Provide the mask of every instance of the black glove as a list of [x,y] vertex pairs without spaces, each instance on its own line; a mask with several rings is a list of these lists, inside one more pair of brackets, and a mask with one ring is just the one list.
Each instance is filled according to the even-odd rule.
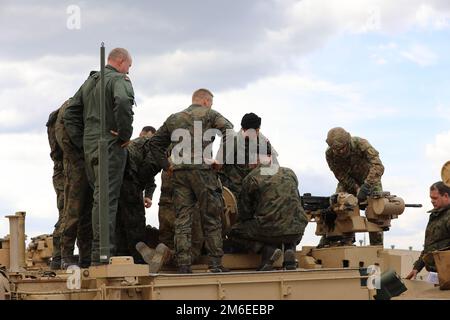
[[372,192],[372,187],[370,186],[366,183],[365,183],[363,184],[362,184],[358,193],[357,196],[359,202],[363,202],[368,199],[367,198]]

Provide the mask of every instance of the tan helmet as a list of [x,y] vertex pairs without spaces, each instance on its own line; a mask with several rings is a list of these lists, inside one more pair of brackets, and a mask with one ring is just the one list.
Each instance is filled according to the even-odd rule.
[[447,161],[443,166],[441,172],[441,176],[442,180],[446,186],[450,187],[450,161]]
[[351,135],[344,129],[340,127],[336,127],[329,130],[326,141],[329,146],[334,149],[335,148],[339,149],[351,143]]

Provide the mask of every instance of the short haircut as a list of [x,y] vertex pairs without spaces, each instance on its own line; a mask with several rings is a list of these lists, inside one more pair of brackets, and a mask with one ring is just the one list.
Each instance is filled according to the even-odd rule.
[[438,181],[431,185],[430,190],[430,191],[435,190],[437,190],[441,196],[443,196],[447,193],[450,197],[450,187],[449,187],[442,182],[443,181]]
[[192,96],[192,100],[196,99],[200,99],[209,97],[213,97],[213,94],[207,89],[202,88],[195,91]]
[[254,113],[248,113],[244,115],[241,121],[241,125],[242,129],[246,130],[249,129],[259,129],[261,125],[261,118]]
[[152,126],[144,126],[141,131],[148,132],[150,131],[151,132],[154,134],[156,131],[156,129]]
[[111,60],[116,61],[121,59],[126,60],[131,60],[131,57],[129,53],[126,49],[122,48],[116,48],[112,50],[111,51],[108,56],[108,60]]

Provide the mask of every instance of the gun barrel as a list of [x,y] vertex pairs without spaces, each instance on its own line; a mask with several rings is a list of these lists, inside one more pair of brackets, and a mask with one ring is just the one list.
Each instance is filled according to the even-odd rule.
[[417,208],[421,208],[422,206],[422,204],[405,204],[405,207]]

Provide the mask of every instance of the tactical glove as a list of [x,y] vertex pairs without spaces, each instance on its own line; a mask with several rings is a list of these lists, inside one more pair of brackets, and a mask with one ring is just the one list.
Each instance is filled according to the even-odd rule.
[[363,184],[362,184],[357,195],[358,201],[360,202],[364,202],[371,193],[373,188],[366,183]]

